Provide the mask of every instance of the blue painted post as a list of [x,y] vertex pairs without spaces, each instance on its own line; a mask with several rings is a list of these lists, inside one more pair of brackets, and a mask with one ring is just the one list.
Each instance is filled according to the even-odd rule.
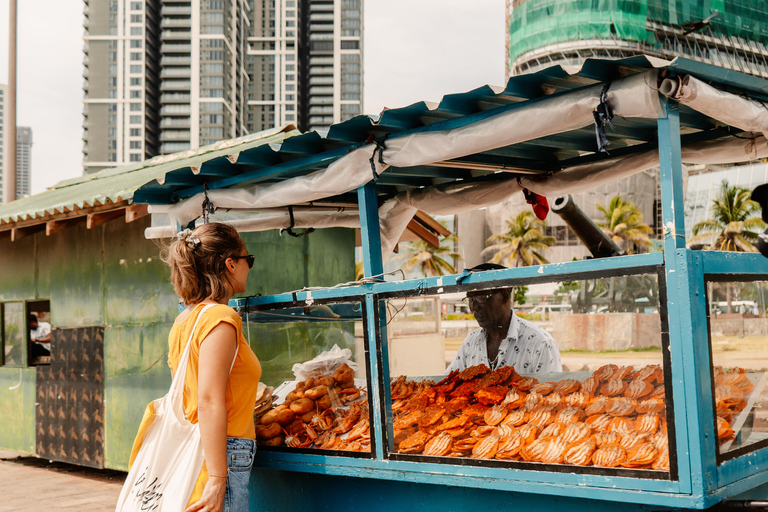
[[699,421],[695,406],[696,402],[695,391],[689,388],[696,382],[691,303],[689,291],[691,271],[686,260],[684,215],[679,110],[677,103],[670,103],[662,95],[661,102],[666,115],[657,121],[659,154],[665,272],[671,367],[675,379],[672,383],[678,471],[681,492],[701,493],[702,486],[700,442],[691,431],[698,431]]
[[[378,459],[384,459],[384,451],[383,447],[384,431],[391,422],[391,415],[386,413],[386,418],[382,417],[382,413],[385,409],[381,404],[389,404],[389,387],[388,348],[386,328],[386,311],[380,306],[372,293],[368,292],[365,297],[366,303],[367,333],[367,346],[370,364],[369,371],[371,386],[369,393],[371,400],[371,427],[374,431],[375,449],[373,456]],[[375,182],[371,182],[358,189],[358,198],[365,277],[381,275],[383,271],[380,230]],[[376,342],[379,337],[380,343]],[[383,385],[379,386],[380,381]]]

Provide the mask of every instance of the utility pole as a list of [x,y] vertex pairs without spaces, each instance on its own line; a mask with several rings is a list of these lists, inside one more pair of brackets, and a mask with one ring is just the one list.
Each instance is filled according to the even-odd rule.
[[9,24],[9,68],[7,134],[8,145],[7,146],[7,160],[8,165],[6,173],[7,180],[5,189],[6,203],[16,200],[17,194],[17,162],[16,95],[17,83],[16,60],[17,25],[17,0],[9,0],[10,9]]

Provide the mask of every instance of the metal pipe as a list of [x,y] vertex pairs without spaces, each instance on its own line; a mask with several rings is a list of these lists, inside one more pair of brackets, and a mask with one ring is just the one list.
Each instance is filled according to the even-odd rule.
[[7,146],[7,158],[8,166],[6,173],[5,202],[8,203],[16,199],[17,195],[17,156],[16,109],[16,84],[17,80],[16,67],[17,13],[17,0],[9,0],[10,11],[9,22],[9,46],[8,107],[7,111],[8,115],[6,119],[8,145]]
[[745,511],[768,510],[768,501],[762,500],[735,500],[731,501],[727,500],[709,509],[716,512],[734,512]]
[[607,235],[574,203],[571,194],[556,198],[552,207],[552,211],[561,217],[576,235],[579,239],[589,250],[594,258],[600,258],[621,255],[625,254],[617,244]]

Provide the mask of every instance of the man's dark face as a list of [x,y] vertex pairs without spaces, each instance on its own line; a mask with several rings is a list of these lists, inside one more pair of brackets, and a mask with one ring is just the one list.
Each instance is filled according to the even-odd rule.
[[503,326],[510,308],[509,301],[509,294],[502,290],[493,290],[489,291],[482,291],[468,292],[467,297],[470,310],[480,326],[485,329]]
[[30,329],[32,330],[37,329],[38,326],[38,322],[36,321],[31,321],[29,324]]

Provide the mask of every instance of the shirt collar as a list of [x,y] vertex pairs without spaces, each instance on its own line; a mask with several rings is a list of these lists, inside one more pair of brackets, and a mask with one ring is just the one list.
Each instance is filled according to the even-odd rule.
[[516,342],[518,335],[518,327],[519,321],[513,309],[512,313],[509,327],[506,339],[510,339]]

